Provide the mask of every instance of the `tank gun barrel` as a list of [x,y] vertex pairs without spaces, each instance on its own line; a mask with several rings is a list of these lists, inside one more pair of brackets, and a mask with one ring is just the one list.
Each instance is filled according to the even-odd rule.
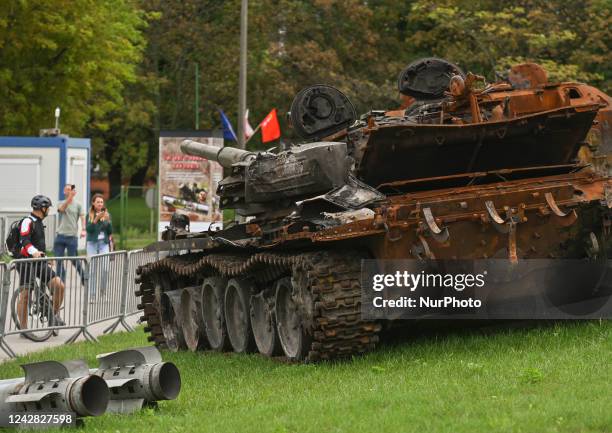
[[183,140],[180,146],[182,152],[189,155],[202,157],[211,160],[219,162],[224,167],[228,168],[238,162],[247,161],[255,158],[256,154],[252,152],[232,147],[219,147],[194,141],[190,140]]

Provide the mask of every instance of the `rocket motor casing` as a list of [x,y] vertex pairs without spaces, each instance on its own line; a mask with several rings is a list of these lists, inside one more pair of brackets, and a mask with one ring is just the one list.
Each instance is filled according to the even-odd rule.
[[90,375],[86,363],[81,360],[63,362],[47,361],[22,365],[26,377],[0,381],[0,418],[4,419],[8,414],[68,412],[75,413],[78,417],[97,416],[105,413],[110,397],[110,393],[105,381],[96,376]]
[[163,362],[159,351],[154,347],[141,347],[105,354],[99,355],[100,368],[96,369],[90,369],[90,373],[103,379],[110,390],[110,400],[107,411],[113,413],[131,413],[141,409],[146,404],[154,403],[160,400],[171,400],[176,398],[180,391],[181,383],[180,374],[176,366],[170,362]]

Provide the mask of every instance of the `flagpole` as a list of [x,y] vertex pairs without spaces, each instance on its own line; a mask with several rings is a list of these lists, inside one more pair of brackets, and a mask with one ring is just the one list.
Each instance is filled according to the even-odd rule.
[[246,104],[246,95],[247,57],[247,36],[248,14],[248,0],[242,0],[241,4],[240,25],[240,58],[239,81],[239,96],[238,119],[238,147],[244,149],[246,145],[244,133]]
[[246,140],[245,145],[249,142],[251,138],[255,136],[258,131],[261,127],[261,122],[255,129],[249,138]]
[[199,109],[200,103],[199,98],[200,94],[199,77],[199,63],[195,62],[195,108],[194,106],[195,113],[195,129],[198,130],[199,128],[200,121],[199,114]]

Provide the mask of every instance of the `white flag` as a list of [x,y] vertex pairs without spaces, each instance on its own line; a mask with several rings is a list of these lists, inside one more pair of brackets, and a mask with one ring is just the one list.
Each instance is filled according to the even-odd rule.
[[253,135],[254,131],[250,124],[249,123],[248,118],[249,114],[249,110],[247,109],[245,113],[244,124],[244,128],[245,140],[247,140]]

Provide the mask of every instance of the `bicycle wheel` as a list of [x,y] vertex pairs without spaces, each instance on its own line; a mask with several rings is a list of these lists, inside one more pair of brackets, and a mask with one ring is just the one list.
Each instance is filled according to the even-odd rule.
[[[45,306],[41,306],[39,301],[36,296],[39,292],[39,288],[37,285],[36,290],[29,291],[28,300],[28,318],[33,317],[33,323],[39,328],[45,328],[49,326],[48,319],[48,315],[43,311],[39,311]],[[25,337],[35,342],[43,342],[50,338],[53,334],[53,330],[42,329],[40,330],[33,330],[21,333]],[[21,330],[22,328],[17,311],[20,289],[18,288],[13,292],[11,303],[11,313],[13,321],[17,329]]]

